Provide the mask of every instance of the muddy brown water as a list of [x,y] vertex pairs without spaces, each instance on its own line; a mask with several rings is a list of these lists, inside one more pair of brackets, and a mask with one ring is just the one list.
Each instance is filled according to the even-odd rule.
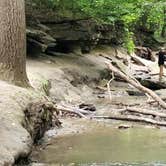
[[40,162],[49,164],[58,165],[64,164],[65,165],[87,165],[85,166],[94,165],[115,165],[119,166],[128,165],[137,166],[146,165],[151,166],[156,165],[154,166],[166,165],[166,132],[160,129],[146,128],[132,128],[124,130],[120,130],[115,128],[99,128],[92,132],[76,135],[69,135],[64,137],[60,137],[52,140],[50,145],[49,145],[44,149],[37,153],[37,155],[33,157]]

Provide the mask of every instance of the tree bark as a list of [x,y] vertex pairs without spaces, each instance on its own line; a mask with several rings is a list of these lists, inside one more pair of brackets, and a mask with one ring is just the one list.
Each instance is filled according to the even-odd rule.
[[29,86],[28,77],[27,79],[26,70],[26,34],[25,15],[25,11],[24,0],[0,0],[0,79],[17,85],[26,87]]

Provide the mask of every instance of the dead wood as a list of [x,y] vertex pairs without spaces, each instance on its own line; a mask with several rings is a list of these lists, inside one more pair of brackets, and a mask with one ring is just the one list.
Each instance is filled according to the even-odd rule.
[[[147,100],[147,104],[153,104],[157,102],[158,101],[152,100],[148,101]],[[166,99],[166,97],[162,98],[161,98],[164,102]]]
[[139,65],[146,66],[146,64],[141,61],[137,56],[133,55],[131,55],[131,59],[137,64]]
[[149,89],[141,85],[139,82],[135,80],[136,79],[130,76],[128,76],[119,70],[114,66],[110,63],[107,63],[109,69],[116,74],[126,81],[130,84],[146,94],[147,94],[153,98],[154,100],[158,102],[160,106],[166,109],[166,104],[156,93]]
[[162,126],[166,126],[166,122],[158,122],[158,121],[147,118],[140,117],[130,116],[120,116],[114,115],[110,115],[108,116],[93,116],[93,118],[100,119],[110,119],[117,120],[135,122],[139,122],[153,125]]
[[112,78],[108,81],[107,85],[107,89],[109,96],[111,102],[112,100],[112,98],[110,85],[112,81],[113,81],[115,77],[114,78],[114,73],[112,71]]
[[[82,109],[79,111],[83,112],[83,110],[89,111],[92,112],[96,111],[96,107],[92,104],[89,104],[83,103],[79,105],[79,109]],[[86,115],[86,112],[83,113],[85,113]],[[88,112],[89,113],[88,111],[87,114]]]
[[151,49],[147,47],[142,47],[138,46],[140,47],[135,47],[135,54],[138,56],[147,60],[151,60],[151,61],[155,62],[155,60],[156,60],[154,55],[153,54]]
[[58,105],[57,107],[56,105],[57,110],[61,111],[62,112],[66,112],[70,113],[75,114],[81,118],[86,118],[88,117],[84,114],[89,114],[92,112],[81,109],[72,107],[66,107]]
[[151,115],[156,117],[165,118],[166,118],[166,114],[164,113],[157,112],[148,110],[146,109],[142,109],[131,107],[127,107],[126,110],[121,112],[122,113],[128,111],[126,112],[137,113],[145,115]]

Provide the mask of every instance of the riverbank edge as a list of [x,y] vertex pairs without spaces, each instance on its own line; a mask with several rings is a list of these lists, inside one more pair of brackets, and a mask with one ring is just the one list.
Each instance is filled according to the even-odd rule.
[[[0,156],[0,165],[5,166],[3,165],[11,166],[15,164],[20,158],[27,158],[31,151],[35,141],[43,136],[46,130],[47,130],[51,127],[52,123],[53,112],[50,111],[47,98],[46,99],[45,89],[49,88],[49,86],[45,85],[43,90],[43,82],[38,83],[37,87],[27,89],[20,87],[15,86],[2,81],[0,81],[0,90],[1,94],[0,99],[0,108],[1,112],[0,117],[1,121],[0,122],[0,130],[1,136],[0,140],[1,144],[0,147],[1,151]],[[39,103],[37,107],[33,107],[37,104],[35,103]],[[41,108],[44,111],[40,111]],[[31,110],[32,112],[30,116]]]

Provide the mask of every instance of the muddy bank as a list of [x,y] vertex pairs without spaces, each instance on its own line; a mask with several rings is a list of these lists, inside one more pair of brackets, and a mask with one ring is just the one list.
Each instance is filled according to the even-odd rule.
[[[0,100],[0,108],[1,112],[0,117],[1,121],[0,122],[0,140],[1,144],[0,147],[1,151],[0,156],[0,165],[7,165],[9,166],[14,164],[17,159],[27,156],[31,151],[32,146],[35,140],[41,138],[44,133],[47,129],[51,127],[50,125],[52,121],[51,111],[49,111],[49,107],[44,108],[42,103],[48,103],[44,97],[44,92],[37,90],[38,86],[34,87],[35,88],[26,89],[12,85],[6,83],[1,81],[0,84],[0,91],[1,95]],[[37,109],[37,103],[40,103],[40,108]],[[36,106],[32,106],[34,102]],[[42,86],[41,80],[39,80],[39,81]],[[47,120],[43,117],[46,116]],[[41,108],[44,111],[40,111]],[[33,110],[33,115],[32,113]]]

